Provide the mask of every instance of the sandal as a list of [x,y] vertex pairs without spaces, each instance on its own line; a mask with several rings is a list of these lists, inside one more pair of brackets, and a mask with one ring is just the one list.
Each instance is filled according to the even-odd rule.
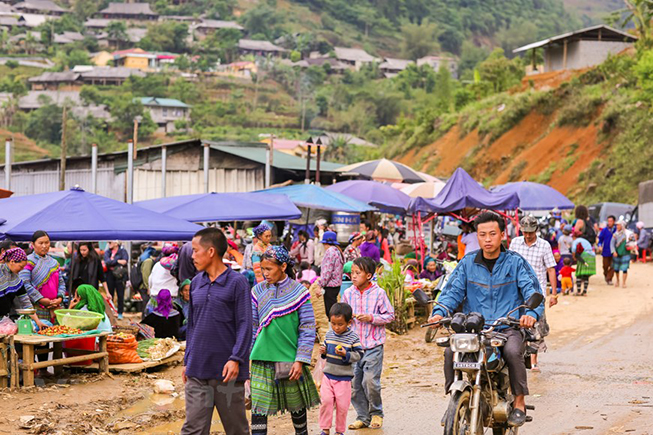
[[361,429],[366,428],[369,426],[363,422],[359,420],[356,420],[356,421],[348,426],[349,429],[352,430],[357,430]]
[[371,422],[369,426],[370,429],[379,429],[382,427],[383,423],[383,419],[381,416],[375,415],[376,416],[372,416],[372,418]]
[[533,365],[531,369],[532,372],[539,372],[537,373],[541,372],[541,370],[538,365]]

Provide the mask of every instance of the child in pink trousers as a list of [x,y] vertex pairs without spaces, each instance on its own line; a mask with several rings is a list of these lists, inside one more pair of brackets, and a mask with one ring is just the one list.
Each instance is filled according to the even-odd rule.
[[345,433],[347,416],[351,400],[351,383],[354,373],[352,364],[360,360],[363,354],[363,350],[358,335],[350,329],[353,315],[351,306],[345,303],[337,303],[332,306],[329,315],[331,329],[327,332],[325,340],[320,349],[322,358],[326,359],[320,391],[321,399],[321,404],[319,416],[319,423],[322,430],[321,435],[329,435],[332,424],[334,406],[336,411],[336,419],[335,430],[337,435]]

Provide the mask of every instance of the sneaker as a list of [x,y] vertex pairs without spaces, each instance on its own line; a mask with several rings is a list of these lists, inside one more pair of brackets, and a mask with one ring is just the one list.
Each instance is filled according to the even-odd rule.
[[120,320],[124,319],[123,318],[123,314],[118,314],[118,317],[116,317]]

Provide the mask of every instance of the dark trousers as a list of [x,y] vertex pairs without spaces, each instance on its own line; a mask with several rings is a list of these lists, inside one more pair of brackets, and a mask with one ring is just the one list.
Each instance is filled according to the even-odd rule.
[[324,287],[325,295],[324,293],[325,312],[328,318],[330,318],[329,315],[332,306],[337,302],[337,298],[339,294],[340,290],[340,286],[335,287]]
[[117,309],[119,314],[122,314],[124,309],[124,301],[125,285],[123,280],[115,277],[111,271],[107,271],[106,275],[106,279],[109,292],[113,300],[115,295],[117,295]]
[[[502,332],[508,337],[506,343],[502,350],[502,355],[508,366],[509,372],[511,390],[514,396],[524,395],[528,395],[527,376],[526,368],[524,360],[524,341],[521,332],[514,329],[508,329]],[[453,355],[451,348],[446,348],[444,368],[445,376],[445,391],[447,394],[454,380]]]
[[205,380],[189,377],[185,385],[186,408],[186,419],[181,431],[181,435],[209,435],[211,431],[211,422],[214,408],[217,409],[221,422],[227,435],[250,435],[249,425],[246,414],[244,382],[231,381],[227,385],[216,379]]
[[614,276],[613,261],[613,256],[607,257],[604,256],[602,265],[603,267],[603,271],[604,277],[607,282],[612,282]]
[[[307,413],[306,409],[294,412],[291,412],[291,417],[296,435],[308,435],[307,420]],[[252,435],[267,435],[268,431],[268,416],[266,415],[256,414],[252,413]]]

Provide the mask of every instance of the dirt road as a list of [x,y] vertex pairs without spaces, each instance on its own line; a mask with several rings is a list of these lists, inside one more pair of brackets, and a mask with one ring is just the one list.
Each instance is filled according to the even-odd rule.
[[[534,420],[519,432],[525,434],[653,434],[653,340],[653,264],[632,265],[627,289],[607,287],[599,276],[593,277],[588,297],[562,297],[559,305],[546,311],[552,333],[547,339],[549,350],[540,356],[541,373],[529,373],[530,396],[528,403],[535,405]],[[180,381],[180,366],[148,375],[127,375],[97,380],[92,376],[74,376],[66,381],[74,384],[52,385],[36,392],[0,393],[0,433],[32,432],[77,434],[96,433],[178,433],[184,418],[183,386]],[[387,344],[383,386],[385,424],[384,429],[359,431],[360,435],[431,434],[441,433],[440,420],[447,405],[447,396],[443,394],[442,351],[434,345],[424,343],[423,330],[413,329],[407,336],[391,336]],[[178,397],[151,395],[154,378],[170,379],[176,383]],[[270,419],[270,435],[285,435],[293,433],[289,416]],[[317,410],[309,412],[310,434],[319,434]],[[221,427],[216,414],[214,429],[219,434]],[[356,413],[351,409],[348,418],[353,422]]]

